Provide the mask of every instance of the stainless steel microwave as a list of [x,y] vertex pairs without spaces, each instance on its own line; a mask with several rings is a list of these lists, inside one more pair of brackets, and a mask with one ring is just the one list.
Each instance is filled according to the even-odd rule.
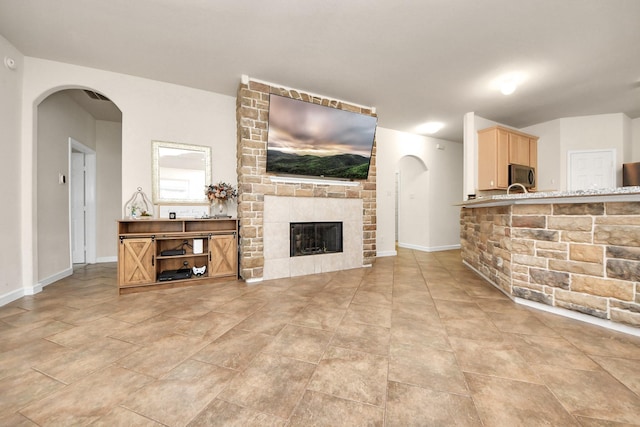
[[531,188],[535,187],[536,183],[535,169],[532,167],[521,165],[513,164],[509,164],[509,185],[516,183],[521,184],[527,188]]

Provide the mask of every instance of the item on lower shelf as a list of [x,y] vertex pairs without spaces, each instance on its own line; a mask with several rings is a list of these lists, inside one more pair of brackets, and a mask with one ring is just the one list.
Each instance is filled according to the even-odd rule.
[[197,276],[203,276],[206,272],[207,267],[205,265],[201,267],[194,266],[192,269],[194,275]]
[[187,279],[191,278],[192,274],[192,270],[189,268],[183,268],[176,270],[166,270],[161,272],[158,277],[158,281],[167,281]]
[[193,239],[193,254],[202,254],[203,252],[203,239]]
[[186,253],[184,249],[177,249],[173,250],[166,250],[161,252],[161,256],[176,256],[183,255]]

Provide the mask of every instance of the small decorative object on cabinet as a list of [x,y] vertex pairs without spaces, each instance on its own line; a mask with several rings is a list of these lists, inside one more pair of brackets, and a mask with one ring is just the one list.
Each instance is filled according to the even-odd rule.
[[210,216],[215,218],[222,217],[226,217],[227,215],[227,204],[226,200],[220,199],[214,199],[211,204]]
[[237,191],[233,185],[224,182],[220,182],[216,184],[211,184],[205,187],[205,193],[211,204],[210,216],[217,218],[228,218],[227,211],[227,201],[237,198]]
[[125,204],[123,218],[140,219],[149,219],[154,217],[154,210],[153,205],[144,192],[143,192],[141,187],[138,187],[136,192],[134,192],[132,196]]
[[145,290],[205,284],[238,279],[237,253],[238,223],[237,219],[218,219],[151,220],[147,221],[131,220],[118,221],[119,248],[118,253],[118,284],[120,294],[136,292]]

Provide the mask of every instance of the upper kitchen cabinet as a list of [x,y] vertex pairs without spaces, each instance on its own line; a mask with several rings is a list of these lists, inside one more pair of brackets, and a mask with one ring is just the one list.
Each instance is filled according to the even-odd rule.
[[482,190],[502,188],[507,188],[508,184],[509,141],[509,134],[505,129],[499,128],[492,128],[478,131],[478,189]]
[[529,138],[529,162],[528,166],[530,166],[537,170],[537,151],[538,137],[533,137]]
[[537,145],[538,137],[499,126],[489,128],[478,131],[478,190],[484,190],[507,189],[509,182],[509,164],[517,164],[537,168]]
[[530,166],[530,151],[529,142],[530,138],[526,136],[520,134],[509,132],[509,163],[514,164]]

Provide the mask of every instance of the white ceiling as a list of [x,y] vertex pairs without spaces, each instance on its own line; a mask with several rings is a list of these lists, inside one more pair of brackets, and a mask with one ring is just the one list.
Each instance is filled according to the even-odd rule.
[[[623,112],[632,118],[640,117],[640,0],[159,0],[0,0],[0,34],[26,55],[170,82],[235,96],[241,75],[376,108],[380,126],[410,132],[424,121],[435,120],[447,124],[435,137],[462,141],[462,114],[472,111],[483,117],[519,128],[561,117]],[[528,77],[514,94],[506,97],[490,87],[492,80],[505,72],[522,71]]]

